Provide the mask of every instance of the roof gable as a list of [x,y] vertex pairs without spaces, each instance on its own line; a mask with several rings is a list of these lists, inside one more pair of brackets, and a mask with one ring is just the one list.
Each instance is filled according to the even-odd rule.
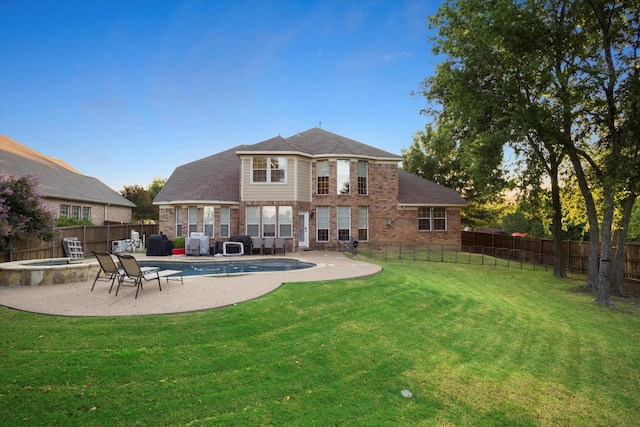
[[399,169],[399,189],[398,204],[428,205],[457,206],[465,206],[466,202],[457,191],[448,188],[441,185],[405,171]]

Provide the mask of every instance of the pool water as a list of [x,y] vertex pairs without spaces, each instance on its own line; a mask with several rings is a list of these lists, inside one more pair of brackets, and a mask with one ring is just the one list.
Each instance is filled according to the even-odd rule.
[[162,270],[167,269],[183,271],[183,276],[207,275],[220,275],[244,273],[287,271],[311,268],[315,266],[314,264],[301,262],[294,260],[288,260],[278,259],[276,260],[258,260],[236,261],[220,261],[191,263],[176,261],[148,261],[140,260],[139,265],[143,267],[157,267]]

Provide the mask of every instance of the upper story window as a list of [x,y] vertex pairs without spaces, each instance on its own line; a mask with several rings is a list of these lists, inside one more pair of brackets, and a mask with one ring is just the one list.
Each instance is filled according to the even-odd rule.
[[317,191],[316,189],[318,195],[325,195],[329,194],[329,162],[326,160],[316,161],[316,169]]
[[337,160],[337,194],[344,195],[350,194],[350,160]]
[[286,157],[255,156],[252,160],[252,183],[285,183],[286,171]]
[[368,175],[368,163],[365,161],[358,161],[358,195],[368,195],[368,181],[367,183]]

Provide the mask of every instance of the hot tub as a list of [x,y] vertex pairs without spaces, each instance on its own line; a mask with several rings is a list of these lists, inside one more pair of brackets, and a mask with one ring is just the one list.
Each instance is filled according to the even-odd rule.
[[100,268],[97,260],[73,260],[70,258],[51,258],[49,259],[20,261],[0,263],[0,286],[25,286],[58,284],[79,282],[83,282],[94,278]]

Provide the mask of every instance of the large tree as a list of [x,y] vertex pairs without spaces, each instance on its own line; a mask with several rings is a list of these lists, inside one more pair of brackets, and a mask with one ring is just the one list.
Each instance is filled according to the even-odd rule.
[[[632,198],[635,191],[632,184],[638,166],[628,167],[637,157],[637,137],[635,145],[631,142],[637,131],[637,90],[638,0],[611,2],[596,0],[577,2],[565,0],[540,0],[479,2],[471,0],[448,1],[431,21],[439,29],[435,41],[436,53],[446,55],[445,61],[439,65],[434,76],[424,81],[423,89],[427,99],[440,105],[439,115],[461,123],[466,143],[476,147],[476,153],[499,152],[498,147],[508,143],[520,154],[525,156],[529,177],[541,177],[538,171],[544,171],[551,183],[554,215],[554,239],[556,247],[556,275],[560,274],[561,210],[558,173],[565,155],[569,158],[584,198],[590,224],[589,285],[598,291],[597,303],[609,304],[609,280],[612,240],[611,229],[616,197],[623,190]],[[588,178],[594,174],[605,195],[605,206],[603,212],[597,212]],[[604,218],[602,224],[602,261],[598,269],[598,250],[600,233],[599,214]]]

